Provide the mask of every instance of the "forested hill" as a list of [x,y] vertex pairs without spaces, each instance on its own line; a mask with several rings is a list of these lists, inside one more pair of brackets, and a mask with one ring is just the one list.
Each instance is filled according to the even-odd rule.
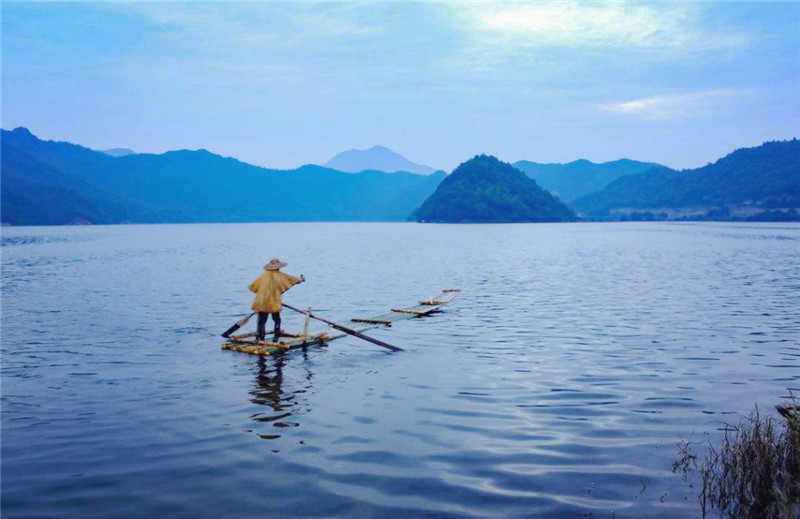
[[480,155],[458,166],[412,216],[419,222],[464,223],[564,222],[574,220],[576,216],[567,206],[551,194],[542,189],[522,172],[492,156]]
[[677,171],[666,168],[655,168],[639,174],[622,177],[608,185],[604,190],[578,199],[573,204],[580,212],[590,217],[616,219],[630,213],[650,213],[657,217],[674,219],[678,218],[759,219],[792,219],[800,205],[800,141],[794,140],[769,142],[757,147],[737,150],[712,164],[697,169]]
[[163,154],[132,154],[116,157],[69,143],[40,140],[23,127],[11,131],[2,131],[1,165],[2,179],[2,223],[16,225],[54,225],[74,223],[103,223],[309,221],[401,221],[434,191],[445,175],[441,172],[431,175],[369,171],[353,174],[311,165],[292,170],[274,170],[262,168],[211,153],[205,150],[168,152]]
[[545,164],[521,160],[512,165],[522,171],[535,180],[543,188],[554,194],[564,201],[570,203],[580,197],[603,189],[611,182],[623,176],[639,173],[660,165],[655,163],[641,162],[627,159],[623,159],[602,163],[595,163],[585,159],[581,159],[565,164],[556,163],[550,164]]

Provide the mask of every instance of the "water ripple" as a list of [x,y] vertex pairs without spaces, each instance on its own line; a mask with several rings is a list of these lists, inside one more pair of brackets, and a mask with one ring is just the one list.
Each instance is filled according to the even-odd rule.
[[[700,515],[693,493],[670,469],[680,440],[710,442],[755,405],[767,410],[800,386],[800,266],[795,258],[800,225],[666,224],[437,226],[373,224],[265,224],[37,229],[4,229],[2,264],[2,424],[3,516],[379,517],[688,517]],[[374,331],[375,336],[407,348],[406,354],[389,355],[358,339],[346,338],[326,346],[263,359],[219,350],[219,333],[248,313],[251,298],[245,287],[268,257],[289,257],[288,273],[305,273],[309,281],[287,293],[287,301],[313,306],[319,314],[344,321],[415,300],[444,285],[459,285],[464,291],[446,313]],[[301,318],[286,315],[284,328],[300,329]]]

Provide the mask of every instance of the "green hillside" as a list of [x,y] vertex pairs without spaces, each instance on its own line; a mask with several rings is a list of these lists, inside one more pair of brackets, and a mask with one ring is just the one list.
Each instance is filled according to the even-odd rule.
[[794,140],[769,142],[757,147],[737,150],[712,164],[696,169],[677,171],[666,168],[655,168],[639,174],[622,177],[610,184],[602,191],[579,198],[573,203],[579,212],[589,217],[599,219],[619,219],[631,213],[650,213],[659,218],[733,219],[756,220],[768,218],[771,213],[779,212],[775,218],[784,219],[800,206],[800,141]]
[[558,199],[538,186],[535,181],[510,165],[490,156],[480,155],[458,166],[412,216],[417,222],[462,223],[561,222],[575,220],[575,214]]

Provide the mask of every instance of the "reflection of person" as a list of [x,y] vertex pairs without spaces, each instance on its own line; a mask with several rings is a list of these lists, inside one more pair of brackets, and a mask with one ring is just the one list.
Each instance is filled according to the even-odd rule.
[[257,294],[251,308],[258,313],[258,321],[256,337],[257,342],[265,340],[265,325],[271,314],[274,322],[274,331],[273,342],[277,342],[280,335],[280,312],[282,308],[281,295],[294,285],[306,281],[303,275],[298,278],[282,273],[279,269],[288,265],[274,257],[268,264],[264,266],[264,272],[254,282],[249,285],[249,290]]
[[284,356],[275,356],[274,371],[269,369],[267,362],[263,357],[259,357],[258,364],[259,368],[259,372],[256,378],[257,387],[250,393],[254,396],[252,402],[259,405],[265,405],[270,407],[276,411],[282,411],[284,408],[284,400],[282,387],[283,379],[283,374]]
[[[299,420],[301,415],[311,410],[308,399],[301,395],[308,393],[311,388],[314,375],[308,368],[307,362],[295,365],[302,372],[292,371],[293,376],[287,375],[285,379],[283,370],[287,357],[283,355],[267,356],[259,356],[257,361],[258,369],[255,379],[255,383],[249,393],[253,404],[268,407],[262,412],[255,412],[250,416],[258,425],[269,425],[281,429],[287,427],[297,427],[301,425]],[[272,440],[280,438],[281,434],[271,434],[266,431],[255,431],[261,439]],[[308,353],[304,348],[302,353],[304,360],[308,361]],[[305,375],[301,374],[304,369]]]

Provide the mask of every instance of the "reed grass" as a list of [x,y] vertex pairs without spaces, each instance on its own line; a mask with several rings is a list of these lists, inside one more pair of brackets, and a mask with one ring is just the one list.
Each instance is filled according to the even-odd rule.
[[699,479],[702,484],[699,499],[703,518],[713,513],[719,517],[742,518],[800,519],[800,414],[797,400],[792,396],[790,404],[777,407],[783,417],[762,416],[758,408],[735,425],[729,426],[720,445],[709,444],[707,453],[702,463],[692,451],[690,443],[684,442],[679,445],[680,454],[673,466],[673,470],[682,474],[688,482],[691,474],[699,474]]

